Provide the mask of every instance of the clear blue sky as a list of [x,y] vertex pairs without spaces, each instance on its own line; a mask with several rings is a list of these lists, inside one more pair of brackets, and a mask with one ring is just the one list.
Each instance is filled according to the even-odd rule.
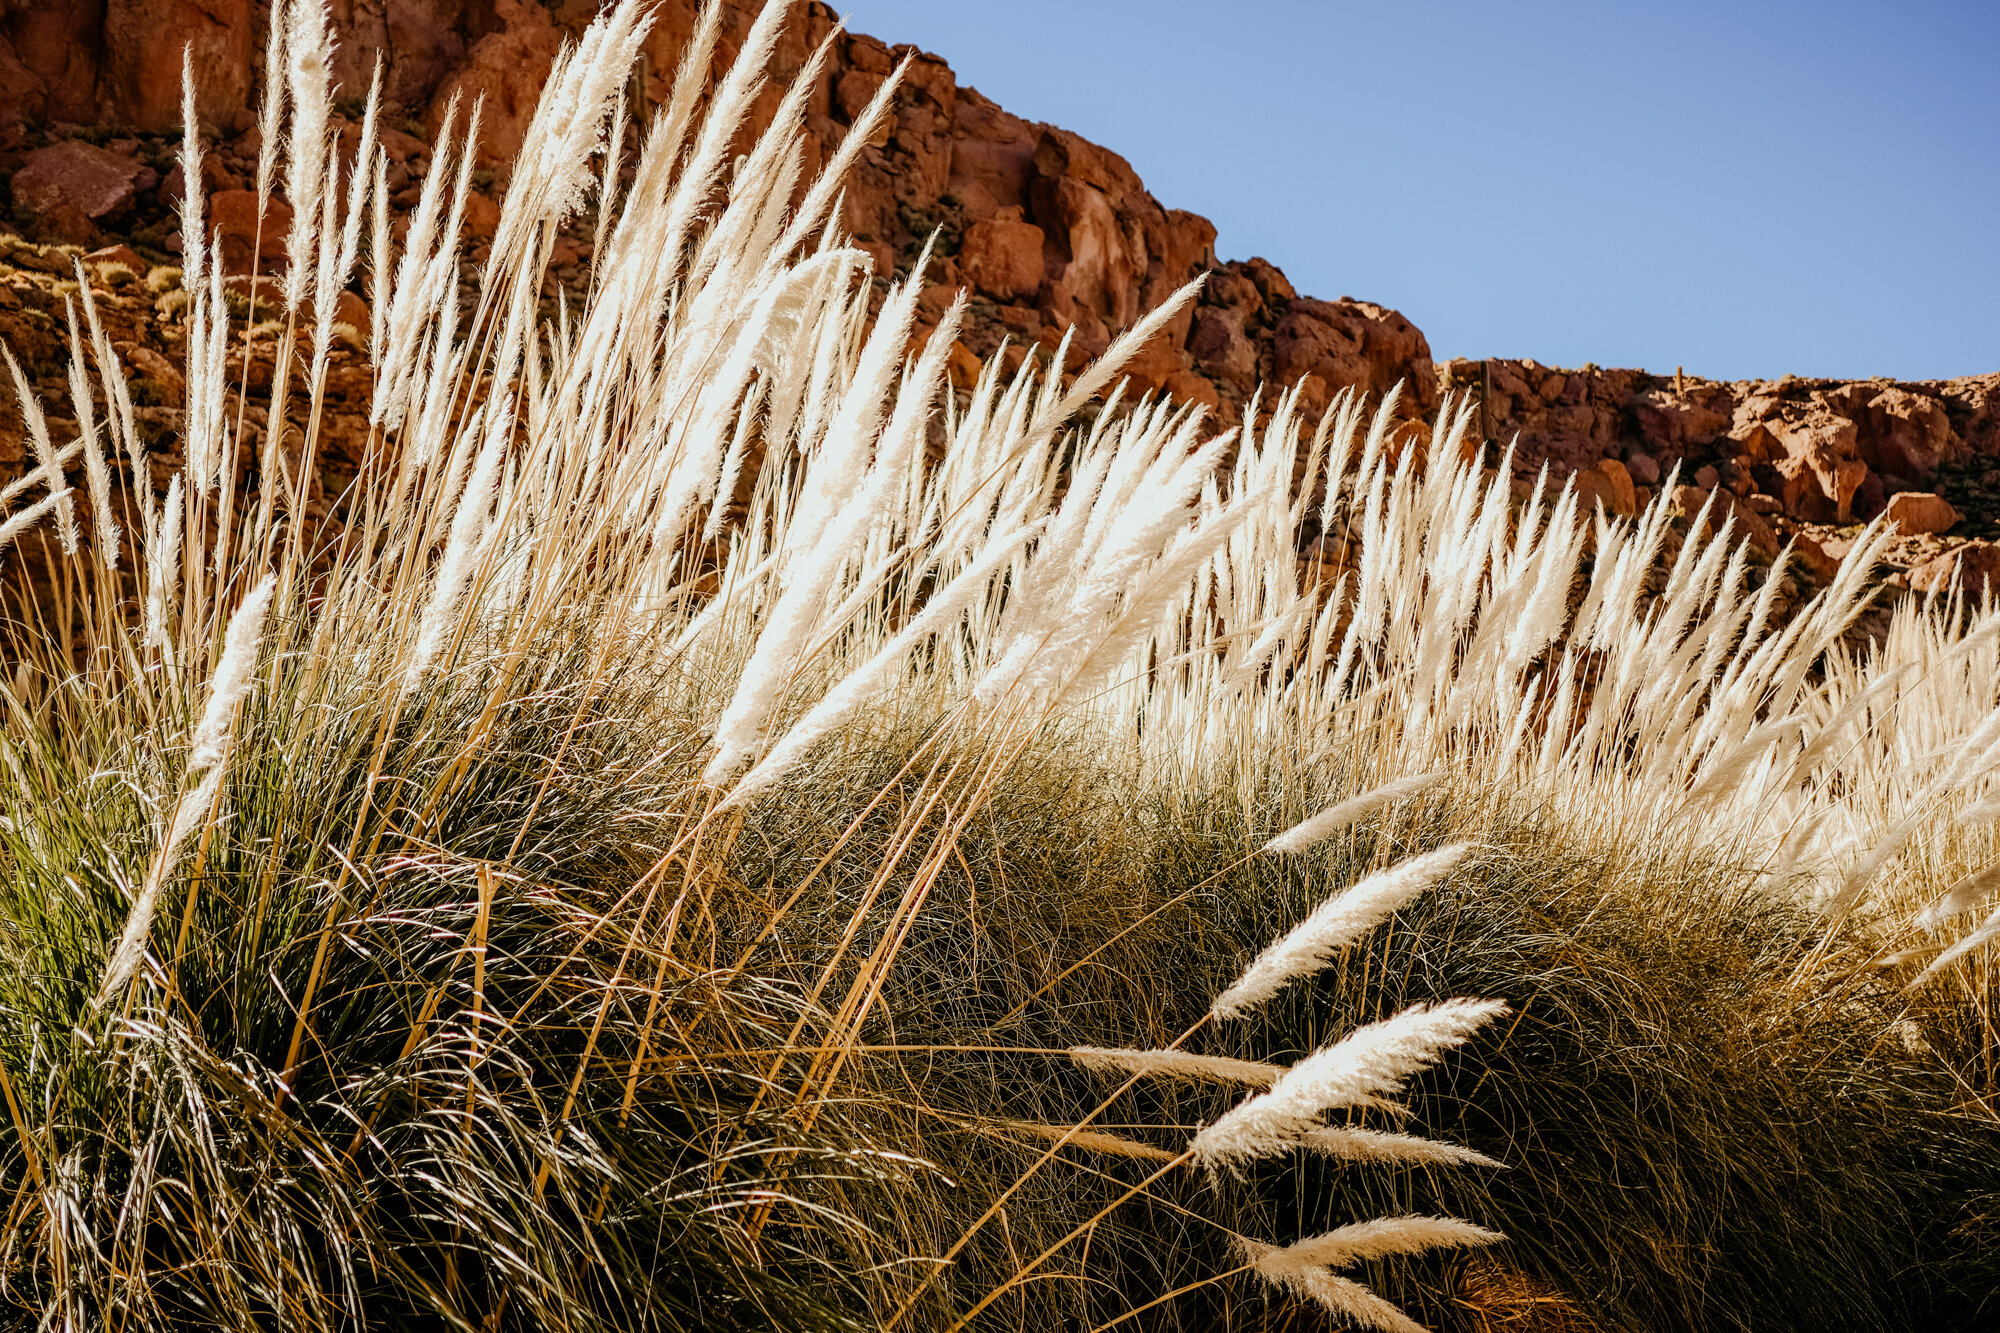
[[1019,115],[1071,128],[1124,154],[1159,199],[1213,219],[1223,258],[1267,257],[1305,293],[1370,299],[1399,308],[1425,331],[1437,356],[1528,356],[1556,365],[1640,366],[1730,379],[1800,375],[1921,379],[2000,371],[2000,0],[1752,0],[1640,4],[1611,0],[1240,0],[1226,4],[1148,0],[835,0],[855,30],[940,53],[969,84]]

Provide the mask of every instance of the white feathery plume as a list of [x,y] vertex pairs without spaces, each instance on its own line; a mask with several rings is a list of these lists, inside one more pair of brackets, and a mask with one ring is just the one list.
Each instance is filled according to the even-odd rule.
[[796,765],[816,742],[844,723],[903,665],[914,646],[955,621],[968,605],[985,593],[991,578],[1038,529],[1038,524],[992,540],[979,559],[937,592],[919,613],[865,664],[848,675],[781,738],[732,790],[723,804],[734,805],[761,793]]
[[179,586],[179,565],[183,515],[183,476],[177,472],[171,480],[156,532],[147,552],[146,642],[163,647],[168,644],[167,623],[170,599]]
[[147,878],[131,909],[122,935],[107,961],[105,973],[93,1004],[100,1009],[130,983],[143,957],[161,889],[183,843],[213,807],[225,768],[216,764],[193,791],[185,791],[177,801],[167,829],[149,867]]
[[863,470],[862,460],[880,422],[883,399],[892,385],[916,305],[919,285],[913,282],[890,291],[820,452],[814,459],[786,532],[791,581],[764,624],[730,701],[716,723],[712,755],[702,780],[718,786],[747,765],[763,726],[797,664],[797,654],[810,643],[812,625],[823,610],[826,596],[853,552],[851,538],[866,534],[870,516],[860,492],[876,469]]
[[[80,439],[84,446],[85,469],[91,503],[93,546],[106,568],[114,568],[118,561],[121,533],[114,516],[109,469],[100,440],[84,358],[75,302],[66,297],[65,302],[71,342],[68,376],[73,406],[76,412]],[[88,278],[78,260],[76,268],[79,281],[87,291]]]
[[56,513],[60,545],[65,554],[74,554],[77,548],[77,532],[70,492],[64,482],[64,459],[54,450],[43,412],[18,362],[4,342],[0,342],[0,359],[4,359],[12,379],[24,426],[38,461],[37,473],[44,479]]
[[1928,812],[1920,802],[1916,807],[1896,822],[1859,856],[1843,877],[1838,889],[1817,907],[1820,913],[1831,919],[1844,919],[1882,869],[1895,858],[1928,818]]
[[337,264],[338,275],[333,285],[337,287],[345,284],[357,258],[363,217],[367,200],[383,162],[378,160],[377,125],[382,77],[382,59],[379,51],[365,107],[363,123],[350,176],[347,210],[342,229]]
[[113,442],[111,452],[115,456],[121,443],[129,460],[133,497],[139,508],[139,527],[142,534],[150,534],[154,523],[150,466],[146,457],[144,445],[138,437],[129,390],[121,362],[113,349],[100,317],[90,283],[80,282],[79,291],[94,354],[98,360],[99,377],[106,401],[107,426]]
[[[207,293],[199,304],[207,314],[187,340],[188,424],[186,428],[188,467],[194,474],[199,494],[234,480],[223,475],[231,466],[230,430],[226,415],[227,374],[226,369],[229,339],[229,321],[225,304],[220,237],[213,238],[203,270],[207,273]],[[214,549],[219,566],[227,545],[220,541]]]
[[[1147,571],[1188,541],[1222,536],[1204,529],[1188,534],[1189,508],[1199,502],[1205,484],[1231,439],[1223,436],[1183,455],[1178,446],[1193,431],[1182,428],[1173,447],[1153,460],[1124,494],[1115,479],[1106,479],[1101,494],[1075,484],[1023,585],[1036,591],[1021,594],[1008,623],[1017,623],[998,650],[998,661],[978,686],[974,696],[983,706],[1018,688],[1029,698],[1055,698],[1077,678],[1120,606],[1132,604],[1131,591],[1143,585]],[[1066,527],[1073,501],[1090,510],[1090,520],[1080,534]],[[1090,550],[1092,530],[1102,524],[1102,536]],[[1079,547],[1085,554],[1082,572],[1075,570]],[[1141,460],[1129,456],[1120,461],[1136,469]],[[1251,511],[1240,504],[1234,509],[1239,520]]]
[[1268,1001],[1292,980],[1319,972],[1336,952],[1343,950],[1453,871],[1472,850],[1471,844],[1458,843],[1404,861],[1366,877],[1320,905],[1301,922],[1258,955],[1235,982],[1214,1000],[1210,1013],[1217,1018],[1234,1018]]
[[1080,1067],[1096,1072],[1125,1072],[1177,1080],[1270,1088],[1286,1071],[1282,1066],[1222,1057],[1201,1055],[1175,1050],[1137,1050],[1078,1046],[1070,1049],[1069,1054]]
[[[324,166],[318,246],[311,297],[313,317],[313,354],[310,384],[318,385],[323,375],[329,354],[336,294],[345,281],[346,274],[339,270],[340,231],[337,211],[341,186],[341,165],[337,140],[328,144]],[[358,200],[360,195],[350,182],[350,194]]]
[[[265,59],[265,80],[258,121],[258,129],[261,142],[256,175],[256,189],[259,201],[259,215],[264,216],[270,199],[275,171],[287,69],[286,33],[290,18],[287,0],[271,0]],[[191,108],[187,116],[192,124]]]
[[453,516],[431,598],[419,622],[417,641],[404,678],[405,692],[415,687],[444,647],[455,622],[454,617],[466,583],[473,572],[479,540],[488,522],[507,437],[513,423],[511,404],[504,415],[496,414],[487,426],[487,435]]
[[701,530],[700,540],[707,543],[720,535],[729,512],[750,446],[753,427],[762,424],[762,408],[771,386],[771,375],[766,374],[756,377],[737,410],[737,420],[712,497],[709,515]]
[[1442,770],[1398,779],[1334,804],[1272,839],[1263,849],[1266,853],[1294,853],[1302,851],[1393,804],[1427,790],[1446,776]]
[[1281,1248],[1240,1237],[1234,1243],[1247,1265],[1266,1281],[1367,1327],[1398,1333],[1426,1333],[1423,1326],[1365,1286],[1327,1271],[1374,1259],[1447,1247],[1492,1245],[1505,1239],[1503,1235],[1458,1219],[1415,1216],[1393,1216],[1356,1223]]
[[[48,473],[38,460],[37,466],[0,488],[0,505],[9,502],[38,485],[48,488]],[[81,440],[74,440],[55,454],[56,474],[55,489],[63,489],[63,470],[68,468],[81,455],[82,445]]]
[[1962,956],[2000,937],[2000,909],[1996,909],[1973,931],[1964,937],[1934,960],[1909,983],[1908,989],[1913,989],[1941,971]]
[[[204,261],[207,256],[207,240],[203,217],[202,153],[192,71],[192,46],[189,42],[183,50],[182,107],[183,130],[179,158],[183,181],[180,209],[183,264],[183,288],[197,301],[204,282]],[[273,5],[275,23],[277,10],[282,8],[281,0]],[[267,78],[276,78],[275,71],[267,71]]]
[[[1043,419],[1051,430],[1059,423],[1069,420],[1094,397],[1164,328],[1195,300],[1206,280],[1205,274],[1186,282],[1114,340],[1103,354],[1078,371],[1074,382]],[[1061,367],[1064,353],[1074,332],[1073,325],[1059,346],[1046,387],[1052,394],[1061,388]]]
[[1391,1333],[1430,1333],[1426,1327],[1409,1318],[1401,1309],[1360,1283],[1332,1274],[1325,1267],[1287,1262],[1283,1248],[1239,1237],[1236,1245],[1246,1264],[1268,1282],[1301,1299],[1308,1300],[1363,1327]]
[[[623,0],[614,7],[599,13],[574,47],[566,43],[554,60],[522,142],[504,199],[491,253],[497,256],[530,251],[545,223],[560,225],[584,201],[591,183],[590,159],[604,146],[606,123],[654,17],[649,5]],[[771,26],[769,13],[759,16],[758,29]],[[731,73],[748,77],[750,72],[739,69]]]
[[390,234],[387,209],[387,155],[378,151],[373,164],[373,182],[371,188],[371,206],[372,218],[368,287],[370,307],[369,351],[371,368],[380,366],[382,336],[386,317],[388,292],[385,285],[390,261]]
[[1292,1268],[1344,1268],[1359,1263],[1440,1248],[1494,1244],[1506,1239],[1503,1235],[1460,1219],[1424,1216],[1401,1215],[1376,1218],[1344,1226],[1288,1245],[1258,1263],[1259,1271],[1269,1277]]
[[1309,1132],[1303,1139],[1303,1147],[1347,1161],[1364,1162],[1390,1162],[1424,1165],[1473,1165],[1504,1169],[1504,1164],[1473,1149],[1411,1135],[1351,1127],[1326,1127]]
[[1953,820],[1954,824],[1961,827],[1971,827],[2000,818],[2000,800],[1990,800],[1968,806],[1959,811]]
[[598,219],[594,230],[591,253],[591,284],[595,287],[598,268],[603,256],[611,222],[618,213],[620,173],[623,163],[628,124],[625,86],[621,82],[610,118],[603,163],[598,184]]
[[227,767],[223,762],[233,744],[235,712],[253,676],[265,618],[275,587],[275,578],[267,577],[236,609],[225,632],[224,651],[211,680],[208,703],[193,735],[186,774],[207,770],[201,781],[191,790],[184,785],[119,941],[108,960],[95,1002],[100,1008],[129,984],[144,954],[160,891],[185,839],[210,815]]
[[67,503],[70,492],[65,489],[57,492],[7,518],[5,522],[0,524],[0,552],[15,543],[21,533],[59,506]]
[[1484,1246],[1505,1240],[1503,1235],[1458,1219],[1417,1216],[1392,1216],[1352,1224],[1281,1248],[1239,1237],[1234,1242],[1244,1261],[1264,1280],[1365,1326],[1394,1333],[1426,1333],[1422,1326],[1368,1288],[1327,1271],[1375,1259],[1447,1247]]
[[[879,86],[864,109],[856,117],[805,196],[773,253],[785,256],[803,244],[829,218],[837,220],[842,214],[845,183],[850,179],[853,164],[875,139],[878,130],[892,112],[914,56],[906,56]],[[837,24],[844,27],[844,17]]]
[[1917,916],[1913,925],[1920,929],[1937,926],[1950,916],[1978,905],[1989,896],[2000,889],[2000,860],[1962,877]]
[[389,251],[386,232],[379,219],[376,232],[379,248],[373,259],[375,282],[371,354],[384,384],[374,396],[370,425],[400,426],[406,405],[406,385],[415,372],[416,346],[425,323],[434,312],[427,296],[434,247],[452,248],[456,237],[438,235],[445,207],[444,188],[450,173],[451,146],[459,107],[455,92],[447,103],[435,145],[432,168],[426,176],[414,211],[410,215],[393,281],[389,281]]
[[1104,1154],[1144,1160],[1173,1161],[1175,1155],[1156,1146],[1105,1132],[1029,1121],[1003,1120],[978,1127],[988,1132],[1011,1131],[1053,1141],[1062,1141],[1064,1145]]
[[590,159],[606,146],[607,126],[636,56],[655,18],[650,6],[626,0],[607,13],[600,14],[584,34],[564,72],[567,76],[557,98],[545,99],[541,105],[553,105],[558,114],[538,146],[547,156],[537,169],[547,183],[540,217],[561,223],[582,204],[591,184]]
[[290,0],[286,35],[285,70],[292,117],[287,167],[286,193],[294,212],[287,235],[286,309],[295,311],[307,296],[319,257],[322,195],[326,188],[327,132],[331,107],[332,46],[324,0]]
[[193,735],[187,768],[192,772],[221,763],[233,737],[235,712],[253,677],[262,636],[264,620],[275,590],[275,577],[267,577],[244,600],[232,616],[225,635],[223,652],[212,677],[207,705]]
[[1251,1097],[1199,1132],[1190,1143],[1191,1154],[1210,1169],[1243,1164],[1290,1151],[1302,1145],[1327,1110],[1352,1106],[1401,1090],[1409,1076],[1427,1067],[1508,1008],[1499,1001],[1454,999],[1431,1005],[1418,1004],[1393,1017],[1364,1026],[1297,1063],[1268,1091]]

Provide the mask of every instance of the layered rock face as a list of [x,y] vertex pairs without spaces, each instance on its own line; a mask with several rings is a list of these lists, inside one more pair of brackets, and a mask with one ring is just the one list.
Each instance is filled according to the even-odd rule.
[[[1207,403],[1234,420],[1257,383],[1314,377],[1313,402],[1348,384],[1378,392],[1406,379],[1414,412],[1435,403],[1435,377],[1424,335],[1396,312],[1366,302],[1301,299],[1275,267],[1261,261],[1217,265],[1214,227],[1200,216],[1161,205],[1119,155],[1062,129],[1021,120],[958,81],[944,60],[862,35],[841,36],[810,103],[810,155],[822,159],[901,60],[913,59],[887,140],[868,149],[847,187],[845,224],[886,275],[906,276],[934,233],[924,310],[933,321],[961,285],[973,296],[962,366],[1002,345],[1054,347],[1073,326],[1073,347],[1090,356],[1187,280],[1217,269],[1199,308],[1183,314],[1131,367],[1136,385]],[[33,238],[93,245],[112,235],[170,252],[161,206],[176,186],[157,138],[178,130],[181,47],[189,42],[205,125],[226,140],[251,128],[268,7],[248,0],[0,0],[0,122],[0,173],[14,173],[10,204]],[[437,131],[453,97],[484,96],[481,160],[498,175],[513,157],[557,48],[596,13],[586,0],[336,0],[332,10],[341,45],[336,69],[348,98],[364,94],[379,52],[391,121],[405,131]],[[817,2],[796,4],[753,123],[762,129],[785,86],[834,27],[834,10]],[[695,0],[663,0],[646,50],[645,95],[662,101],[696,17]],[[420,137],[393,144],[392,188],[413,203],[428,161]],[[717,70],[733,59],[759,6],[752,0],[727,0]],[[211,189],[241,188],[255,144],[233,141],[219,157]]]

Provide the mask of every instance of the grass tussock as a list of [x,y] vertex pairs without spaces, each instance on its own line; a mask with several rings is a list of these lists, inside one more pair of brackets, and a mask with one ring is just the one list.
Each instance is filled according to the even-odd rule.
[[[713,85],[714,10],[697,25],[672,97],[629,135],[620,94],[650,18],[620,4],[558,60],[512,176],[474,298],[455,295],[477,106],[452,109],[403,240],[388,228],[372,97],[352,158],[328,132],[330,46],[318,7],[274,5],[259,195],[282,182],[297,212],[279,310],[231,307],[197,193],[185,200],[179,297],[187,381],[179,467],[157,476],[81,269],[69,321],[72,439],[56,439],[15,371],[37,470],[7,492],[0,727],[1,1301],[25,1326],[136,1329],[1278,1328],[1542,1325],[1613,1330],[1980,1328],[2000,1276],[2000,1137],[1990,983],[2000,723],[2000,614],[1953,597],[1899,604],[1883,641],[1851,643],[1882,534],[1865,537],[1823,592],[1779,616],[1782,569],[1756,570],[1731,536],[1685,537],[1660,505],[1630,523],[1580,513],[1567,491],[1514,503],[1507,477],[1461,449],[1468,406],[1446,405],[1428,447],[1390,448],[1391,410],[1347,398],[1309,427],[1292,391],[1221,437],[1190,407],[1126,395],[1117,368],[1190,298],[1186,290],[1124,332],[1104,360],[947,380],[957,309],[910,351],[919,282],[880,283],[838,225],[840,178],[889,110],[893,78],[811,180],[803,117],[817,59],[746,154],[737,136],[785,17],[769,7]],[[313,493],[328,362],[358,340],[329,315],[347,286],[370,297],[371,440],[351,490]],[[587,299],[546,313],[538,298],[552,241],[593,195],[600,207]],[[1299,562],[1312,536],[1349,534],[1342,570]],[[268,394],[247,384],[250,340],[279,349]],[[202,179],[190,94],[184,175]]]

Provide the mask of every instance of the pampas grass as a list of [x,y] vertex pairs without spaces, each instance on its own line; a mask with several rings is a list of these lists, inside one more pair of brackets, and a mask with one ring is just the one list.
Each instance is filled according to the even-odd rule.
[[1384,810],[1399,801],[1415,796],[1436,785],[1446,775],[1439,773],[1426,773],[1399,779],[1335,804],[1272,839],[1264,848],[1267,853],[1288,854],[1301,852],[1345,829]]
[[267,578],[245,597],[230,618],[221,655],[211,676],[207,703],[194,730],[187,762],[189,771],[199,771],[222,762],[233,730],[235,715],[250,684],[264,630],[264,622],[275,588],[275,578]]
[[1193,1159],[1211,1169],[1234,1167],[1290,1151],[1302,1145],[1328,1110],[1375,1105],[1402,1090],[1408,1077],[1434,1063],[1440,1054],[1465,1041],[1476,1030],[1508,1010],[1504,1002],[1455,999],[1432,1005],[1414,1005],[1396,1016],[1362,1027],[1294,1065],[1265,1092],[1255,1095],[1200,1131],[1189,1144]]
[[[37,1327],[1086,1328],[1142,1311],[1165,1327],[1283,1327],[1292,1295],[1376,1322],[1457,1316],[1424,1246],[1508,1234],[1497,1256],[1618,1328],[1975,1326],[1992,1274],[1982,1201],[2000,1192],[1987,937],[1966,929],[1992,863],[2000,613],[1955,596],[1895,604],[1876,640],[1856,636],[1887,530],[1867,530],[1827,586],[1804,598],[1728,538],[1681,531],[1663,500],[1633,520],[1580,518],[1565,487],[1514,497],[1510,463],[1465,448],[1472,404],[1448,400],[1427,435],[1347,393],[1311,428],[1298,385],[1260,395],[1237,429],[1119,383],[1120,366],[1199,297],[1191,282],[1080,365],[1068,345],[952,383],[955,307],[911,356],[923,267],[883,284],[840,226],[841,175],[898,112],[889,78],[809,180],[809,82],[764,95],[786,15],[767,8],[711,88],[721,16],[701,15],[674,89],[624,161],[618,97],[649,15],[614,5],[558,58],[469,300],[459,288],[479,107],[448,106],[420,201],[398,242],[366,125],[351,157],[327,131],[331,54],[323,6],[275,5],[258,187],[293,196],[283,323],[232,315],[203,199],[192,88],[184,98],[184,467],[156,478],[87,286],[77,289],[65,407],[45,413],[9,351],[33,472],[4,489],[0,697],[0,1061],[12,1133],[0,1135],[0,1300]],[[313,493],[334,367],[373,378],[364,457],[346,491]],[[550,247],[596,189],[590,287],[542,306]],[[337,345],[329,300],[365,264],[372,308],[365,358]],[[1344,533],[1353,568],[1327,588],[1297,554],[1314,534]],[[268,391],[247,374],[253,334],[279,338]]]
[[1354,1224],[1279,1248],[1241,1240],[1239,1246],[1247,1263],[1267,1282],[1291,1290],[1364,1327],[1406,1333],[1423,1327],[1360,1285],[1328,1273],[1326,1269],[1346,1267],[1365,1260],[1447,1246],[1484,1246],[1504,1239],[1490,1231],[1456,1219],[1420,1217],[1392,1217]]
[[1290,982],[1318,971],[1335,955],[1452,872],[1472,850],[1469,845],[1459,844],[1416,857],[1368,877],[1320,905],[1306,919],[1259,954],[1232,985],[1216,998],[1209,1012],[1218,1019],[1235,1018],[1267,1002]]
[[1386,1162],[1435,1165],[1469,1165],[1500,1168],[1505,1164],[1484,1154],[1460,1146],[1403,1134],[1358,1128],[1328,1126],[1308,1132],[1302,1139],[1303,1145],[1314,1151],[1351,1162]]
[[1285,1071],[1281,1066],[1173,1050],[1137,1051],[1083,1046],[1070,1049],[1071,1058],[1082,1068],[1102,1072],[1122,1071],[1151,1077],[1263,1087],[1270,1087]]

